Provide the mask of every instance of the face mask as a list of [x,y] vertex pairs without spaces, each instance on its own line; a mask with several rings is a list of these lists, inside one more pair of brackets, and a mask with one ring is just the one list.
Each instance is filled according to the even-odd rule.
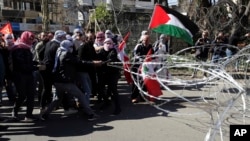
[[12,39],[6,39],[7,43],[11,43],[15,41]]
[[103,46],[104,45],[103,41],[100,42],[98,41],[95,43],[99,46]]
[[104,49],[105,51],[109,51],[109,45],[108,44],[104,44]]
[[164,43],[164,39],[160,39],[160,43]]
[[112,38],[114,36],[111,34],[105,34],[105,38]]

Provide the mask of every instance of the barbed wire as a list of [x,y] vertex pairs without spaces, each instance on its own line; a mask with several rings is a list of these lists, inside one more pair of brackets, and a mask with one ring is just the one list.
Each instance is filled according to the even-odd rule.
[[[172,116],[189,116],[202,115],[210,117],[210,123],[202,123],[207,127],[208,130],[204,140],[208,141],[212,141],[219,137],[222,141],[225,134],[228,134],[228,122],[230,119],[230,124],[245,124],[246,120],[250,117],[250,97],[249,93],[250,87],[250,75],[249,71],[250,65],[250,45],[246,46],[231,58],[222,58],[218,63],[198,61],[191,53],[191,50],[196,49],[214,46],[212,45],[208,45],[204,46],[193,46],[180,51],[172,55],[167,54],[163,55],[155,55],[149,56],[152,58],[152,62],[145,62],[155,68],[155,72],[146,73],[146,76],[143,76],[139,69],[138,72],[134,72],[129,69],[123,71],[129,71],[132,75],[133,81],[138,88],[144,100],[157,109]],[[143,77],[147,77],[160,83],[161,88],[164,92],[162,96],[157,97],[150,94],[144,89]],[[120,63],[126,63],[132,66],[140,64],[143,66],[145,64],[144,59],[142,59],[137,62],[118,62],[110,63],[109,66],[117,67],[122,69]],[[172,105],[178,103],[187,108],[196,108],[193,113],[183,110],[177,112],[172,110]],[[196,70],[197,76],[193,78],[191,76]],[[164,57],[165,61],[161,62],[157,60]],[[225,45],[229,48],[235,48],[235,46],[229,45]],[[234,71],[235,66],[238,66],[238,71]],[[202,77],[205,72],[207,77]],[[154,99],[154,104],[150,100]],[[139,56],[143,58],[148,56]],[[133,57],[131,60],[135,60]]]

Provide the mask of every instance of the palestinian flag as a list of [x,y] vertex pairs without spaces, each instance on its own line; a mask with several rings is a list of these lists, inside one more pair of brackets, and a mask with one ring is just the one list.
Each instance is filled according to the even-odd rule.
[[185,16],[174,10],[167,7],[161,6],[163,5],[156,4],[153,12],[151,20],[149,25],[149,29],[151,29],[156,32],[172,36],[178,38],[180,38],[186,42],[192,45],[193,45],[193,40],[192,38],[199,30],[198,26],[194,23],[186,16]]

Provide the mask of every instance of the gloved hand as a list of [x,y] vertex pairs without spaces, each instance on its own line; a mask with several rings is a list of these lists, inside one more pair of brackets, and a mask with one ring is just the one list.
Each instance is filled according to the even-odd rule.
[[37,64],[38,70],[46,70],[46,65],[43,65],[39,64],[38,66]]

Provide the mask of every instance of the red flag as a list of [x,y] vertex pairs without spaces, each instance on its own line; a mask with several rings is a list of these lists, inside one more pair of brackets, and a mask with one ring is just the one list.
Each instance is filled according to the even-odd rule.
[[118,51],[118,55],[120,60],[122,61],[124,70],[124,75],[126,80],[128,84],[132,84],[133,80],[132,81],[131,73],[129,72],[130,70],[130,66],[132,65],[128,64],[129,60],[129,58],[126,53],[125,51],[126,45],[127,40],[128,40],[130,33],[131,32],[128,32],[121,43],[119,44]]
[[150,49],[147,54],[145,59],[144,60],[143,65],[142,63],[141,71],[144,83],[145,86],[148,92],[148,94],[153,95],[151,96],[157,97],[161,95],[162,95],[162,93],[159,82],[155,79],[154,80],[155,76],[151,76],[155,74],[154,69],[154,65],[156,65],[152,63],[152,49]]
[[149,94],[155,97],[157,97],[161,95],[162,95],[162,93],[160,85],[157,80],[147,77],[143,79],[145,87],[146,87]]
[[10,22],[9,22],[6,24],[2,27],[1,26],[0,32],[3,34],[13,34],[12,27]]

